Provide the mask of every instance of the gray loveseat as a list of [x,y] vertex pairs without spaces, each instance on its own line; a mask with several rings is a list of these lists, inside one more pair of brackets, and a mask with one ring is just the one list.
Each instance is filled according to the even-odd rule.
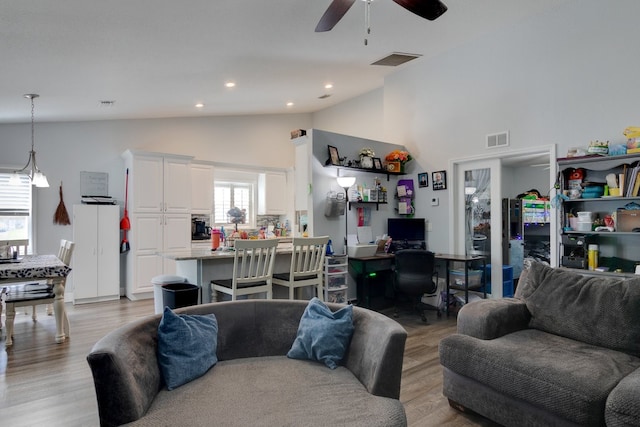
[[506,426],[640,426],[640,279],[621,280],[592,277],[588,278],[563,269],[554,269],[534,262],[520,279],[515,298],[477,301],[464,306],[458,315],[458,332],[440,341],[440,360],[443,367],[443,392],[454,408],[471,410]]
[[[319,362],[289,359],[286,355],[296,336],[298,325],[308,301],[262,300],[246,300],[202,305],[176,310],[177,313],[200,314],[215,313],[219,325],[217,354],[219,362],[204,375],[172,391],[164,387],[157,361],[157,330],[161,315],[156,315],[128,324],[113,331],[96,343],[87,358],[93,374],[101,426],[113,426],[128,423],[138,426],[248,426],[304,426],[333,425],[366,426],[406,426],[405,411],[399,399],[401,375],[406,332],[398,323],[376,312],[354,307],[353,316],[355,330],[342,366],[332,370]],[[334,311],[341,306],[327,304]]]

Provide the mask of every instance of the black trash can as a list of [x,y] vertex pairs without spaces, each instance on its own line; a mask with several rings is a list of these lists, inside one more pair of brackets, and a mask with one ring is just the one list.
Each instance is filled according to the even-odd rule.
[[197,285],[186,283],[173,283],[162,285],[163,306],[167,306],[172,309],[196,305],[198,302],[198,295],[199,289]]

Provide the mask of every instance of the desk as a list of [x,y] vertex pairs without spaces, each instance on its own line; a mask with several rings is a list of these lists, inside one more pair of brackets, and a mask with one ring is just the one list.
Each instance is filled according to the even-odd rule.
[[367,308],[372,308],[371,299],[370,273],[390,272],[392,270],[395,256],[392,254],[380,254],[368,257],[349,257],[348,259],[350,274],[356,277],[357,294],[358,300],[358,305]]
[[[469,289],[469,277],[468,273],[470,264],[477,261],[481,261],[483,265],[481,281],[485,300],[486,298],[486,290],[484,274],[486,270],[486,261],[483,256],[475,255],[466,255],[444,254],[435,254],[436,260],[441,260],[445,262],[446,274],[446,309],[447,317],[449,314],[450,268],[450,262],[460,262],[464,263],[465,275],[465,284],[464,288],[465,294],[465,303],[468,303]],[[458,289],[458,287],[454,287],[454,289]]]
[[[67,330],[65,334],[63,323],[66,318],[64,302],[64,297],[65,279],[72,269],[65,264],[55,255],[30,255],[23,258],[20,262],[0,264],[0,285],[32,281],[51,281],[53,284],[53,290],[55,297],[53,302],[57,333],[55,339],[57,343],[65,342],[68,332]],[[13,323],[15,312],[11,313],[7,312],[7,317],[6,321],[7,331],[6,345],[8,346],[12,344]]]

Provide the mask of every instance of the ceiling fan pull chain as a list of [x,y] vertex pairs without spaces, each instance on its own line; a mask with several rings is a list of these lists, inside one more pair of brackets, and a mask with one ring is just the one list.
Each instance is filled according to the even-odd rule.
[[371,4],[372,0],[365,0],[365,32],[366,32],[364,41],[364,45],[367,46],[368,44],[368,35],[371,33],[370,28],[370,12]]

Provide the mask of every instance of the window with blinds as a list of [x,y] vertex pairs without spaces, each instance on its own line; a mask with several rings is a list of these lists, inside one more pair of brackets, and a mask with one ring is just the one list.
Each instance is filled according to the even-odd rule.
[[30,230],[32,210],[32,187],[28,176],[24,175],[20,175],[20,180],[18,184],[10,184],[9,180],[13,174],[0,172],[0,240],[30,239]]
[[214,185],[214,222],[216,225],[231,226],[246,224],[252,225],[255,223],[254,202],[254,187],[253,183],[247,182],[234,182],[216,181]]

